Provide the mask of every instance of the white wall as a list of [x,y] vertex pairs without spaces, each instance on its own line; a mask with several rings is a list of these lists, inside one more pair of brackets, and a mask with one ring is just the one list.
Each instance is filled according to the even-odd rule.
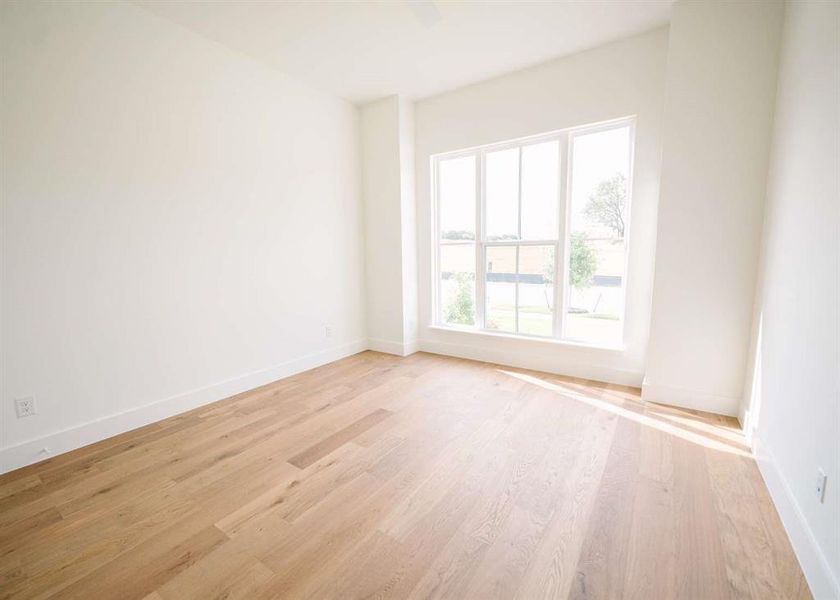
[[783,6],[775,2],[705,2],[679,1],[673,5],[668,61],[661,188],[651,329],[643,399],[733,415],[737,414],[744,383],[765,188]]
[[368,336],[379,349],[386,350],[392,346],[395,353],[401,348],[403,337],[402,302],[403,291],[401,281],[402,277],[400,213],[401,180],[400,172],[399,99],[395,95],[364,106],[361,111],[363,186],[365,224],[366,318]]
[[[760,361],[750,421],[759,465],[816,598],[840,598],[840,362],[840,4],[813,2],[790,2],[786,8],[768,188],[760,283],[756,296],[756,338],[762,332],[755,355]],[[821,504],[814,491],[819,466],[829,475],[824,500]]]
[[417,213],[415,189],[415,119],[413,102],[400,97],[399,125],[400,145],[401,225],[403,309],[404,353],[410,353],[417,350],[418,338],[418,292],[417,249]]
[[363,190],[365,214],[365,248],[367,328],[370,348],[377,350],[402,355],[416,351],[417,325],[416,252],[413,164],[413,106],[407,101],[396,95],[362,106]]
[[[668,29],[660,29],[418,102],[415,107],[420,332],[421,348],[432,351],[639,386],[642,379],[649,321],[659,176],[661,125]],[[600,350],[556,342],[506,338],[431,328],[431,204],[429,163],[430,155],[632,115],[637,115],[627,299],[626,349],[622,351]]]
[[[132,5],[120,3],[2,3],[2,180],[3,244],[2,319],[4,355],[0,430],[1,470],[33,461],[44,444],[59,452],[364,348],[362,213],[360,196],[358,110],[347,102],[325,95]],[[38,415],[16,420],[11,399],[34,395]]]

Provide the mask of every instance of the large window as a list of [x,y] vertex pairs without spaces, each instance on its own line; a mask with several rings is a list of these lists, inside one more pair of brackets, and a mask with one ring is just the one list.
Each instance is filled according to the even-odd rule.
[[620,346],[623,338],[624,302],[633,130],[633,121],[628,119],[603,125],[575,129],[433,157],[433,188],[435,196],[435,312],[438,325],[567,340],[608,347]]

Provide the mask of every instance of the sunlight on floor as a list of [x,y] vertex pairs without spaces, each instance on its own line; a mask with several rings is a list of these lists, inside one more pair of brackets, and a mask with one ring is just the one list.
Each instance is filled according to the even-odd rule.
[[[567,387],[545,381],[530,375],[499,369],[499,372],[532,384],[560,393],[566,397],[612,413],[698,445],[714,450],[745,457],[752,456],[736,439],[724,441],[716,438],[726,437],[725,432],[730,430],[720,429],[710,424],[705,424],[675,415],[659,415],[663,418],[679,422],[683,427],[664,421],[646,414],[642,414],[597,398],[592,397],[575,391]],[[684,424],[696,429],[700,429],[705,433],[701,433],[683,428]]]

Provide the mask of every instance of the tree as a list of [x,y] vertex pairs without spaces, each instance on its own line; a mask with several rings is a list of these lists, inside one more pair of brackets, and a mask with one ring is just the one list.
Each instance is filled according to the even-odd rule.
[[452,240],[474,240],[475,236],[474,232],[465,230],[446,230],[441,233],[441,239]]
[[464,273],[456,273],[451,276],[455,279],[457,286],[455,293],[450,299],[446,308],[445,319],[447,323],[453,324],[474,325],[473,275]]
[[595,251],[588,245],[582,233],[575,233],[571,235],[570,252],[570,259],[569,274],[570,284],[574,287],[580,289],[585,289],[591,285],[593,276],[597,268],[597,264],[598,260]]
[[554,284],[555,268],[555,255],[554,246],[546,248],[547,253],[546,260],[543,261],[543,270],[542,274],[544,287],[543,291],[546,305],[546,308],[550,311],[553,298],[549,293]]
[[516,240],[520,237],[516,234],[499,234],[495,235],[487,235],[486,238],[489,241]]
[[617,173],[611,178],[600,182],[589,196],[589,200],[584,210],[585,216],[614,230],[618,238],[623,238],[625,227],[624,214],[626,191],[626,181],[623,173]]

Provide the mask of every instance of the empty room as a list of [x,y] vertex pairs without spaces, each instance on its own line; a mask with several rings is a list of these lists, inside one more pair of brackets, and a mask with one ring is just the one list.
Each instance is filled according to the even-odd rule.
[[158,600],[417,599],[840,600],[840,0],[325,0],[0,0],[0,599]]

